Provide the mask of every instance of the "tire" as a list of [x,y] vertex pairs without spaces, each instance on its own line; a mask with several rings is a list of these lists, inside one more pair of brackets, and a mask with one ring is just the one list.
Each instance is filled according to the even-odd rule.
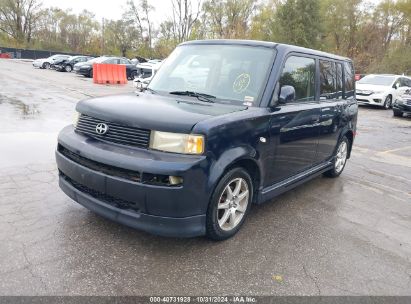
[[89,78],[93,78],[93,70],[91,70],[88,76]]
[[131,80],[134,80],[137,74],[137,71],[133,71],[130,73],[130,77],[127,79]]
[[206,234],[208,238],[219,241],[228,239],[236,234],[243,224],[250,209],[253,197],[253,184],[250,176],[247,171],[239,167],[231,170],[223,176],[217,185],[210,201],[206,216]]
[[338,144],[334,158],[333,164],[333,168],[325,172],[324,173],[323,175],[327,177],[334,178],[340,176],[343,171],[345,167],[347,161],[348,153],[350,145],[350,142],[346,136],[344,136],[340,141]]
[[72,69],[71,65],[66,65],[64,69],[66,72],[71,72],[72,70]]
[[45,69],[49,69],[50,67],[50,63],[46,62],[44,64],[43,62],[42,68]]
[[393,116],[398,117],[402,117],[403,116],[403,112],[399,110],[395,109],[393,109]]
[[384,105],[384,109],[388,110],[389,109],[391,108],[392,104],[392,96],[390,95],[388,95],[385,100]]

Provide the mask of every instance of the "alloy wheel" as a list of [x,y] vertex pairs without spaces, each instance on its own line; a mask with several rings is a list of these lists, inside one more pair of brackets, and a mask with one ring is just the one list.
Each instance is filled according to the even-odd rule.
[[240,224],[243,217],[247,209],[249,202],[250,194],[248,185],[245,179],[241,178],[236,178],[231,180],[224,189],[219,199],[218,206],[217,214],[217,218],[218,224],[221,229],[225,231],[229,231],[234,229]]
[[391,105],[392,101],[390,96],[387,96],[385,100],[385,101],[384,105],[385,109],[390,109],[391,107]]
[[346,141],[342,141],[339,146],[337,151],[335,163],[335,171],[338,173],[340,173],[343,169],[347,159],[347,153],[348,149]]
[[65,68],[66,72],[71,72],[72,70],[71,66],[69,65],[68,64]]

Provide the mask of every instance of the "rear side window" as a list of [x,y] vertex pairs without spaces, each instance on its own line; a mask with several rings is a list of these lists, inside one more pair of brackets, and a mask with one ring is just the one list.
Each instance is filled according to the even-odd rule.
[[354,96],[355,83],[354,80],[354,72],[352,64],[349,62],[344,62],[344,99],[347,99],[355,97]]
[[337,89],[336,88],[336,72],[335,63],[330,61],[328,61],[320,60],[320,99],[334,99],[336,94]]
[[311,58],[296,56],[290,56],[287,60],[284,66],[280,81],[281,86],[289,85],[294,87],[296,94],[295,101],[313,101],[315,98],[315,60]]
[[340,99],[344,98],[343,97],[343,67],[341,63],[337,63],[335,64],[336,70],[336,94],[335,98]]

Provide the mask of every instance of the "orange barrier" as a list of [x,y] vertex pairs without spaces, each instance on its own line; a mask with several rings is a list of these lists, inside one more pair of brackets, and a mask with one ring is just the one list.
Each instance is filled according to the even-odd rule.
[[93,82],[99,84],[127,84],[126,65],[110,64],[93,64]]
[[0,58],[5,59],[10,59],[11,57],[12,56],[8,53],[0,53]]

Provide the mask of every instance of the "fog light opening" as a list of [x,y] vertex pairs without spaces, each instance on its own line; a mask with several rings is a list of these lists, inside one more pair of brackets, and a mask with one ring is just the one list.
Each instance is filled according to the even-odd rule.
[[183,183],[183,179],[182,177],[174,176],[169,176],[169,179],[170,185],[181,185]]

